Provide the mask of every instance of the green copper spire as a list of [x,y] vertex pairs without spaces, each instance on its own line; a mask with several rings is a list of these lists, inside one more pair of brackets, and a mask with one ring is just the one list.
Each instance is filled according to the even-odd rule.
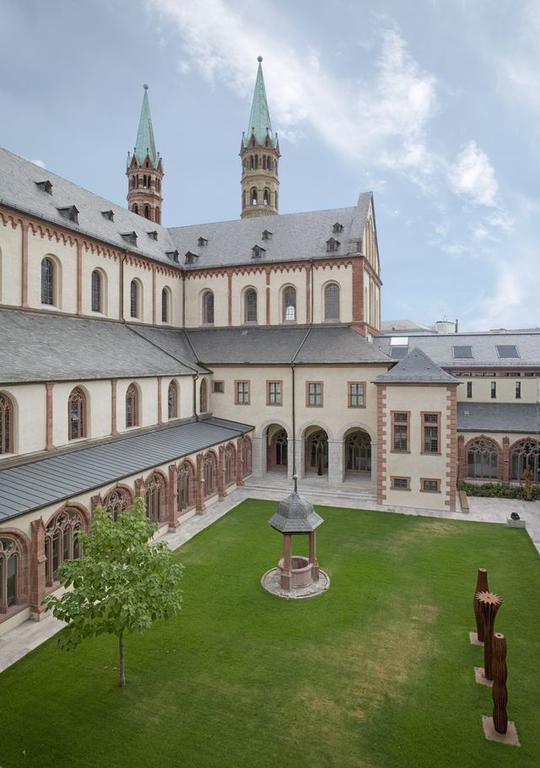
[[151,116],[148,95],[148,85],[144,85],[144,92],[134,154],[139,165],[142,165],[148,154],[153,167],[157,167],[159,159],[156,152],[154,136]]
[[261,63],[263,59],[260,55],[258,58],[258,68],[251,110],[249,123],[245,138],[246,145],[254,134],[257,144],[263,145],[268,134],[275,147],[275,140],[272,134],[272,129],[266,95],[264,80]]

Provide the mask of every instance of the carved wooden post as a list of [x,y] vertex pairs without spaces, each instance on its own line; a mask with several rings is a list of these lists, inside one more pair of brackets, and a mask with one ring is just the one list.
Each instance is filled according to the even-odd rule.
[[483,567],[478,569],[476,586],[473,603],[477,632],[477,638],[479,642],[484,642],[484,627],[482,614],[478,599],[478,594],[480,593],[489,591],[487,574],[487,570]]
[[507,703],[507,690],[506,686],[507,674],[506,656],[507,652],[506,640],[503,634],[495,633],[493,639],[493,685],[492,689],[493,707],[493,722],[496,731],[501,734],[506,734],[508,726],[508,719],[506,707]]
[[484,676],[488,681],[493,679],[492,665],[493,649],[493,630],[496,615],[502,603],[502,598],[494,593],[485,591],[478,593],[478,599],[484,622]]

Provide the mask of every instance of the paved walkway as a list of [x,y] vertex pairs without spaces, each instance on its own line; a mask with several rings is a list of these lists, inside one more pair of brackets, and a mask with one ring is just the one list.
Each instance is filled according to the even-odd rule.
[[[299,483],[299,491],[313,503],[323,506],[340,506],[356,509],[366,509],[390,513],[395,512],[412,515],[505,524],[511,512],[517,511],[526,524],[526,529],[536,548],[540,554],[540,501],[532,502],[494,498],[469,497],[470,512],[465,514],[460,511],[452,512],[401,507],[390,508],[375,504],[365,489],[355,495],[351,487],[335,489],[307,480]],[[174,551],[225,515],[242,501],[248,498],[278,500],[284,497],[284,489],[291,485],[285,480],[276,484],[275,478],[271,478],[272,486],[268,485],[265,479],[249,478],[245,486],[234,490],[223,500],[215,503],[202,515],[196,515],[182,523],[176,531],[158,537]],[[29,619],[0,637],[0,673],[61,630],[63,623],[48,615],[38,622]]]

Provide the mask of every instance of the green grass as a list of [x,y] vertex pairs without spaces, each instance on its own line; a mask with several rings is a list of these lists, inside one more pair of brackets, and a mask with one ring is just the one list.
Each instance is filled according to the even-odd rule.
[[[179,616],[127,641],[128,688],[116,688],[116,645],[110,636],[86,642],[72,653],[59,650],[54,638],[0,675],[0,768],[38,767],[111,768],[265,768],[301,766],[348,768],[475,768],[540,766],[540,703],[538,667],[540,569],[537,555],[525,531],[501,526],[321,507],[326,522],[319,531],[319,560],[333,580],[328,594],[309,600],[292,603],[266,594],[258,583],[263,572],[277,562],[281,541],[266,523],[276,504],[249,500],[183,547],[176,556],[186,565],[184,581],[185,607]],[[509,651],[509,715],[516,721],[522,745],[521,749],[485,742],[480,715],[491,712],[491,691],[474,683],[473,666],[482,664],[482,650],[469,645],[468,632],[473,628],[472,595],[478,566],[488,567],[491,588],[504,596],[496,627],[507,635]]]

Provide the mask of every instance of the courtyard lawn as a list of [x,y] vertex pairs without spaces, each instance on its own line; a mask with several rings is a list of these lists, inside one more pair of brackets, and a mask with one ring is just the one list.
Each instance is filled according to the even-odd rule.
[[[528,767],[540,764],[540,696],[538,680],[540,561],[525,531],[500,526],[320,507],[325,523],[319,530],[319,561],[333,580],[328,594],[294,603],[266,594],[259,585],[262,573],[277,562],[281,537],[265,523],[275,508],[275,502],[247,501],[182,548],[176,555],[185,565],[183,612],[175,619],[157,624],[149,633],[127,637],[127,689],[117,689],[116,644],[112,636],[84,642],[74,653],[63,652],[53,639],[0,675],[0,765],[4,768],[98,768],[266,768],[302,766],[346,768],[437,768]],[[473,629],[472,596],[478,566],[488,567],[491,588],[504,596],[496,627],[507,635],[509,651],[509,716],[516,721],[522,748],[488,743],[482,734],[481,714],[491,714],[491,691],[474,683],[473,665],[482,665],[482,649],[469,645],[468,632]]]

